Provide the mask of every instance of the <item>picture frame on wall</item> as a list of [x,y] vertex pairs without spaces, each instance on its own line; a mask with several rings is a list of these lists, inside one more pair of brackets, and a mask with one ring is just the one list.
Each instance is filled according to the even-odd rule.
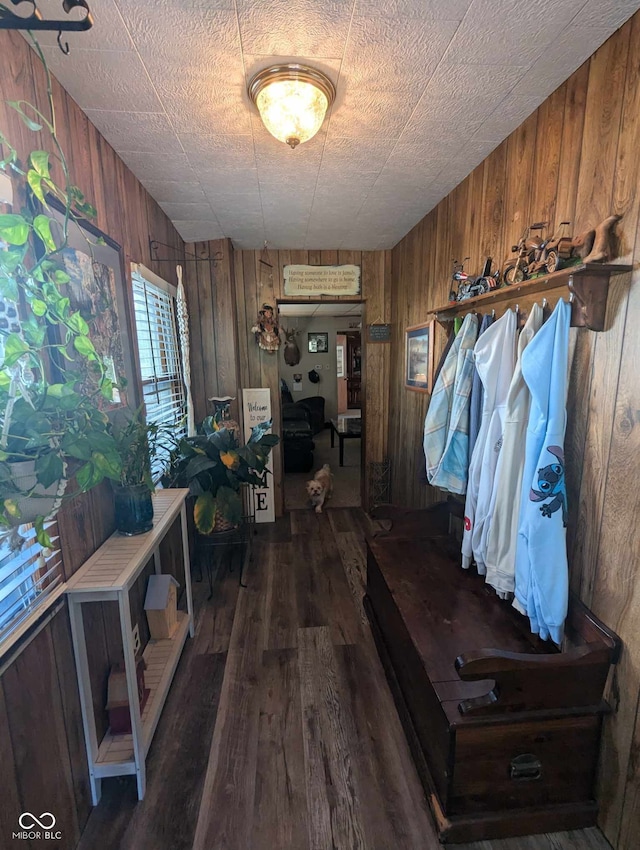
[[328,332],[308,332],[308,353],[328,353],[329,349],[328,337],[329,337]]
[[433,387],[435,319],[428,322],[406,328],[405,337],[405,387],[411,390],[430,393]]
[[[76,216],[68,224],[67,246],[61,252],[60,261],[71,280],[60,287],[62,294],[69,298],[72,310],[79,310],[82,316],[91,317],[89,337],[101,356],[114,385],[111,399],[100,398],[102,409],[107,413],[128,407],[135,410],[141,401],[137,398],[133,352],[127,320],[128,311],[123,252],[121,246],[89,221]],[[55,241],[61,243],[64,214],[63,208],[54,196],[47,196],[48,214],[58,223],[51,226]]]

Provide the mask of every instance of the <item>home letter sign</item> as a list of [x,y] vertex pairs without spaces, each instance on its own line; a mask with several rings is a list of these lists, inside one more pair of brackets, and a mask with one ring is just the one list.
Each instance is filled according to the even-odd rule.
[[[249,439],[252,427],[272,418],[270,388],[246,388],[242,390],[245,439]],[[275,508],[273,486],[273,453],[270,453],[267,464],[268,474],[266,487],[255,489],[255,521],[258,523],[275,522]]]

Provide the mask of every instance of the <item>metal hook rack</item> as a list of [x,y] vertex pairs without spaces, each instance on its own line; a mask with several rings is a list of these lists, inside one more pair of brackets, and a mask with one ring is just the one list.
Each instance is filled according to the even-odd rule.
[[[30,15],[19,15],[4,7],[0,12],[0,29],[31,31],[35,32],[42,31],[58,31],[57,41],[60,49],[65,56],[70,52],[68,42],[62,42],[62,31],[80,32],[89,30],[95,23],[87,0],[65,0],[61,3],[63,11],[68,14],[74,9],[83,9],[87,14],[80,20],[69,18],[65,20],[49,20],[43,17],[36,0],[25,0],[31,3],[32,10]],[[14,6],[19,0],[13,0]]]
[[173,258],[167,258],[158,256],[158,251],[159,247],[164,247],[178,254],[176,247],[149,237],[148,241],[151,260],[160,263],[211,263],[215,267],[223,258],[223,252],[219,251],[213,253],[209,253],[205,256],[198,256],[194,253],[185,250],[184,255]]

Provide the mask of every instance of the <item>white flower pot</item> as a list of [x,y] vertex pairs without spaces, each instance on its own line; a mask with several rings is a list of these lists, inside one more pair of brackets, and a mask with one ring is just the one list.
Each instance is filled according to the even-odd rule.
[[58,512],[67,484],[67,479],[63,478],[46,488],[37,483],[37,478],[35,472],[35,461],[23,461],[8,464],[12,471],[12,481],[21,492],[32,491],[30,496],[17,496],[16,500],[20,511],[20,518],[13,523],[16,525],[31,523],[39,516],[43,516],[47,519],[51,518]]

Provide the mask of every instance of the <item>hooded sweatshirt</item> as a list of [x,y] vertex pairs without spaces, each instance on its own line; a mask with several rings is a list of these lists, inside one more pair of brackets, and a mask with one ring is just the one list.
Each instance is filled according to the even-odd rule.
[[462,567],[469,568],[473,556],[476,561],[478,572],[484,574],[484,553],[481,547],[483,528],[488,519],[493,483],[502,434],[504,407],[516,360],[516,343],[517,321],[514,311],[509,309],[504,315],[487,329],[478,340],[474,350],[476,367],[484,388],[484,398],[481,425],[470,464],[465,511],[462,551]]
[[568,350],[571,309],[569,304],[560,299],[553,312],[522,354],[522,374],[532,396],[527,431],[516,557],[515,607],[529,617],[532,631],[544,639],[551,639],[557,644],[561,644],[568,603],[568,570],[566,544],[567,507],[564,468],[564,440],[566,424],[566,411]]
[[473,371],[473,347],[477,338],[478,320],[474,314],[468,314],[464,319],[462,326],[451,347],[435,385],[425,419],[423,441],[427,476],[429,483],[454,493],[462,494],[466,491],[468,467],[469,401]]
[[515,562],[526,436],[530,405],[530,392],[522,374],[522,354],[543,323],[543,309],[534,303],[518,341],[518,359],[508,392],[505,407],[502,443],[495,475],[490,514],[490,522],[485,525],[486,539],[483,549],[485,554],[486,580],[503,599],[514,592],[515,582]]

